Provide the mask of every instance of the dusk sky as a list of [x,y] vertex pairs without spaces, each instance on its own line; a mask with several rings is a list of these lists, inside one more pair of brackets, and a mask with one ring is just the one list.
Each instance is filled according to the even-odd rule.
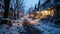
[[[25,14],[27,12],[30,7],[34,7],[35,5],[36,3],[37,5],[39,0],[28,0],[24,0],[25,10]],[[44,0],[40,0],[41,1],[41,5],[44,1]]]
[[25,10],[25,14],[27,11],[31,6],[34,7],[36,3],[37,5],[38,1],[39,0],[24,0]]

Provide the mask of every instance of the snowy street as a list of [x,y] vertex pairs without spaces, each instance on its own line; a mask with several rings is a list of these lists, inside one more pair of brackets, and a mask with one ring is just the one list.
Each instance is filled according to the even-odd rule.
[[0,34],[60,34],[60,0],[0,0]]
[[[41,31],[42,34],[47,34],[48,33],[48,34],[57,34],[57,33],[59,34],[60,33],[60,29],[59,28],[54,28],[55,27],[49,26],[49,25],[43,23],[43,21],[41,21],[39,22],[39,20],[37,19],[36,20],[32,20],[31,18],[22,17],[24,18],[18,19],[18,20],[11,20],[12,26],[10,27],[4,24],[4,25],[1,25],[1,27],[0,27],[0,34],[20,34],[22,32],[27,34],[27,30],[25,28],[30,29],[29,32],[31,29],[33,29],[33,30]],[[27,28],[27,27],[23,26],[24,20],[26,19],[29,22],[29,24],[32,24],[28,26],[29,28]],[[30,28],[32,26],[32,28],[31,29]],[[58,33],[57,31],[59,31]],[[57,32],[57,33],[56,33]]]

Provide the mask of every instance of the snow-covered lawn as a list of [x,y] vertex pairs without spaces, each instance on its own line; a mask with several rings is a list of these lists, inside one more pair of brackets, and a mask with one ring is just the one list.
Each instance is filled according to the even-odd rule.
[[55,28],[45,24],[41,23],[40,23],[37,25],[32,26],[38,30],[41,30],[43,34],[60,34],[60,28]]
[[[32,24],[34,26],[32,27],[38,30],[42,31],[43,34],[60,34],[60,28],[55,28],[51,26],[50,27],[49,21],[45,22],[46,21],[40,21],[39,23],[39,19],[32,20],[32,18],[23,17],[23,19],[22,17],[20,21],[20,19],[18,20],[11,20],[12,26],[10,27],[4,24],[5,25],[1,25],[0,30],[0,34],[20,34],[20,32],[26,32],[26,31],[23,26],[24,19],[25,20],[26,20],[30,23],[28,24]],[[14,22],[15,22],[15,23],[14,24]],[[45,24],[46,23],[48,24]]]
[[0,32],[0,34],[20,34],[20,32],[26,32],[26,29],[25,31],[23,27],[19,27],[15,26],[9,27],[8,26],[4,24],[5,25],[1,25]]

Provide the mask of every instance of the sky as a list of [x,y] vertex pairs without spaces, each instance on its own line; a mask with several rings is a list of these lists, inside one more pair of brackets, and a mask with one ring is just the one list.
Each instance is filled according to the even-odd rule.
[[40,0],[40,2],[41,4],[45,2],[47,0]]
[[[25,5],[24,9],[25,9],[24,13],[26,14],[29,8],[31,7],[35,7],[35,5],[36,3],[37,5],[39,0],[24,0],[23,3],[24,1],[24,7]],[[44,1],[44,0],[40,0],[41,1],[41,5]],[[12,5],[14,4],[15,6],[14,1]],[[12,0],[12,1],[13,1],[14,0]],[[13,7],[14,9],[14,6]]]
[[31,6],[34,7],[36,3],[37,4],[38,4],[38,0],[24,0],[25,10],[25,14],[26,14],[28,10]]
[[[24,7],[25,11],[25,15],[30,7],[34,7],[36,3],[37,5],[39,0],[24,0],[25,9]],[[46,0],[40,0],[41,4]]]

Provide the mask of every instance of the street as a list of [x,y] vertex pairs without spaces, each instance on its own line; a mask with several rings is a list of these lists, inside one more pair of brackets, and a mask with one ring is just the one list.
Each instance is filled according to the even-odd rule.
[[[32,20],[32,18],[23,17],[22,19],[15,20],[11,20],[12,26],[10,28],[9,26],[4,24],[5,25],[1,25],[0,30],[0,34],[4,34],[2,33],[9,34],[48,34],[46,33],[51,34],[55,34],[60,33],[60,28],[59,30],[59,28],[55,28],[45,24],[43,24],[43,21],[41,22],[40,23],[38,19],[34,20]],[[56,32],[58,33],[56,33],[54,33]],[[27,23],[27,24],[26,25],[26,23]],[[57,32],[58,31],[59,31],[59,32]]]
[[60,34],[60,0],[0,0],[0,34]]

